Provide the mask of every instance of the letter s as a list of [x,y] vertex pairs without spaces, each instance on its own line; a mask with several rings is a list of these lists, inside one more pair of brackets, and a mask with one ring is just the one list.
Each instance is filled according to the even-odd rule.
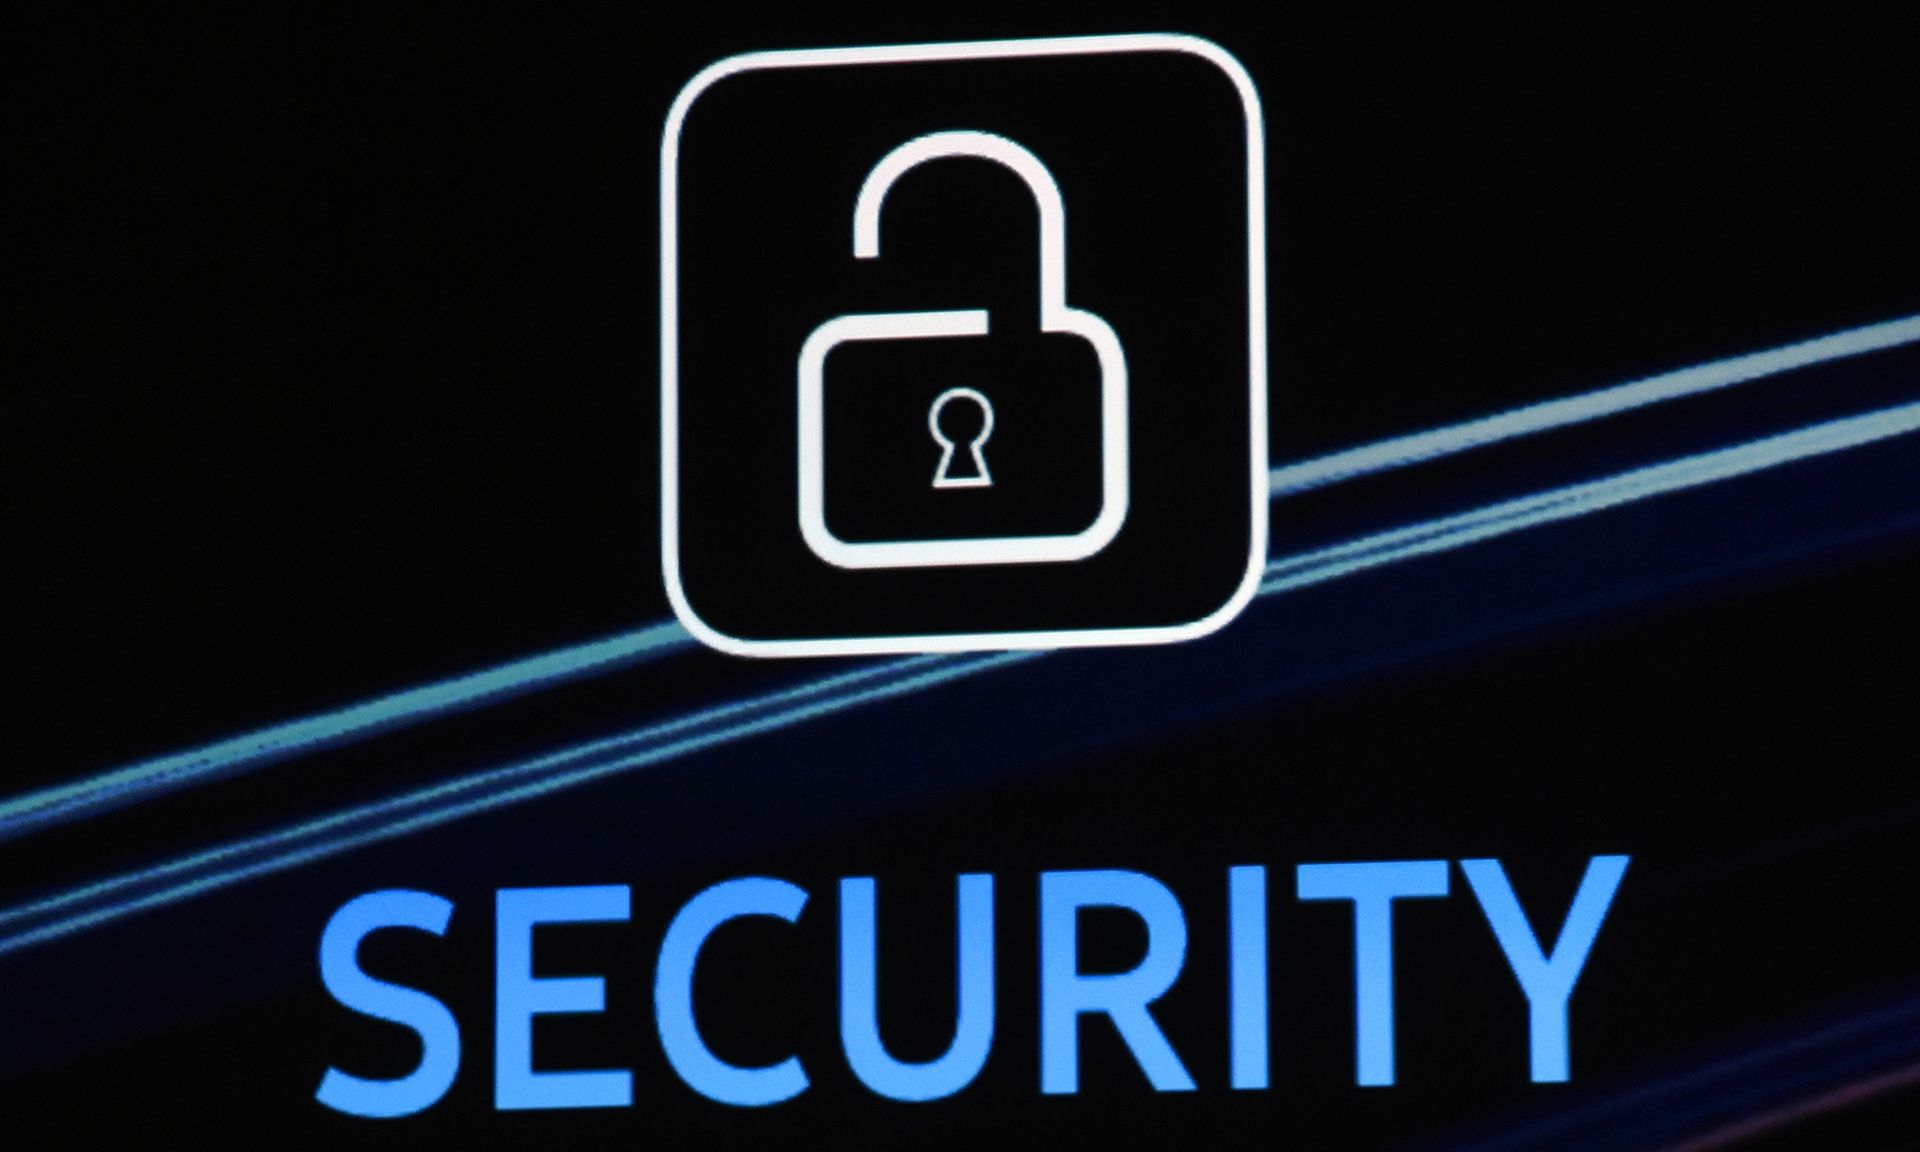
[[431,893],[394,889],[363,894],[342,906],[330,919],[322,934],[319,959],[323,984],[340,1004],[358,1013],[405,1026],[420,1036],[422,1057],[414,1071],[395,1079],[365,1079],[328,1067],[316,1093],[316,1100],[334,1110],[357,1116],[387,1118],[411,1115],[435,1104],[453,1084],[460,1060],[460,1038],[456,1019],[441,1001],[422,991],[374,979],[359,967],[357,952],[362,939],[378,929],[405,926],[443,936],[453,908],[452,902]]

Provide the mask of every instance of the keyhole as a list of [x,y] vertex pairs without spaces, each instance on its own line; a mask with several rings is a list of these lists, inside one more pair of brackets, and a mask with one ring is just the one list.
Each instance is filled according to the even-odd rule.
[[[991,486],[993,482],[981,450],[993,432],[994,420],[992,405],[985,395],[973,388],[955,387],[942,392],[934,401],[928,413],[928,429],[941,450],[941,455],[932,483],[933,488],[978,488]],[[956,446],[965,447],[956,459]]]

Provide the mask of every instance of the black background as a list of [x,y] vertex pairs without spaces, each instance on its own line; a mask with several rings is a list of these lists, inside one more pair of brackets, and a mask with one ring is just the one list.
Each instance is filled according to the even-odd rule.
[[[1269,641],[1345,670],[1285,701],[1247,688],[1278,646],[1073,658],[1055,680],[1011,680],[710,763],[507,812],[0,961],[6,1113],[58,1141],[186,1132],[205,1144],[612,1139],[690,1144],[1122,1146],[1288,1142],[1314,1148],[1436,1147],[1709,1065],[1909,996],[1920,961],[1905,929],[1917,793],[1898,735],[1909,706],[1920,552],[1899,509],[1840,542],[1629,596],[1591,595],[1503,619],[1491,610],[1559,569],[1655,553],[1687,529],[1679,519],[1600,539],[1568,534],[1398,583],[1384,576],[1283,619]],[[0,423],[15,688],[0,765],[13,792],[364,695],[664,617],[656,534],[656,136],[673,93],[711,59],[754,48],[1177,28],[1221,41],[1253,71],[1269,113],[1274,461],[1920,309],[1911,25],[1709,8],[1674,17],[1138,10],[933,17],[892,10],[769,12],[706,4],[663,29],[640,7],[48,8],[6,21],[29,62],[8,79],[10,328]],[[1402,1086],[1382,1093],[1351,1087],[1344,922],[1286,897],[1295,861],[1491,855],[1506,859],[1528,907],[1561,908],[1587,855],[1636,856],[1574,1007],[1574,1086],[1526,1085],[1523,1008],[1466,893],[1404,913],[1402,970]],[[957,870],[995,871],[1004,897],[1002,1037],[977,1087],[922,1111],[880,1104],[851,1083],[832,1050],[832,880],[878,874],[883,935],[897,898],[932,910],[912,948],[944,956],[942,901]],[[1136,867],[1166,879],[1188,905],[1195,953],[1161,1016],[1203,1091],[1155,1098],[1115,1046],[1090,1036],[1081,1098],[1038,1097],[1031,1003],[1032,876],[1045,867]],[[609,1017],[554,1025],[553,1062],[631,1064],[641,1105],[624,1113],[498,1117],[489,1109],[491,891],[541,883],[634,883],[633,925],[554,934],[553,969],[608,973]],[[803,927],[743,949],[712,1027],[746,1045],[801,1046],[818,1088],[792,1107],[745,1115],[703,1105],[671,1078],[646,1027],[649,955],[670,912],[708,881],[755,872],[786,876],[814,893]],[[469,1033],[462,1080],[432,1113],[386,1126],[331,1117],[310,1098],[325,1065],[403,1068],[406,1043],[327,1002],[311,963],[321,924],[345,898],[384,885],[440,890],[460,908],[444,943],[369,952],[369,964],[446,996]],[[1274,867],[1276,1091],[1225,1092],[1217,930],[1227,864]],[[1863,467],[1811,469],[1698,512],[1705,523],[1912,491],[1911,449]],[[1726,1147],[1910,1147],[1920,1104],[1897,1091]],[[50,847],[4,845],[8,889],[19,896],[95,875],[134,850],[109,827]],[[1177,724],[1127,741],[1125,676],[1208,665],[1225,688]],[[1660,1103],[1516,1146],[1665,1147],[1692,1131]],[[676,685],[616,686],[578,711],[596,722],[767,673],[706,657]],[[176,833],[269,826],[243,799],[169,808]],[[377,791],[391,768],[372,757],[330,764],[330,779]],[[1403,615],[1459,613],[1449,643],[1407,641]],[[468,759],[505,757],[531,736],[475,729]],[[942,983],[896,1002],[939,1035]],[[767,955],[800,957],[784,987],[754,978]],[[275,776],[297,800],[312,777]]]

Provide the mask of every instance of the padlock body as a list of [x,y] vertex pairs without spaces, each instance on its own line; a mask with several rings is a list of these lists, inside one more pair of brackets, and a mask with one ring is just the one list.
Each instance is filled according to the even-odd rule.
[[[824,515],[828,529],[840,540],[857,544],[897,540],[965,540],[997,537],[1070,536],[1091,526],[1101,511],[1100,381],[1098,360],[1087,343],[1068,334],[1016,333],[980,338],[843,343],[828,357],[823,378]],[[991,402],[991,429],[969,403],[947,408],[941,417],[959,458],[950,468],[969,469],[968,448],[978,446],[990,484],[939,487],[934,481],[945,448],[928,426],[933,404],[953,388],[975,389]]]

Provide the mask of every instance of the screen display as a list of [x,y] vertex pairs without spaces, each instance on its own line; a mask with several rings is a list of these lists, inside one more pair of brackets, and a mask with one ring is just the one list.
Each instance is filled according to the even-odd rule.
[[891,7],[395,5],[54,7],[9,12],[7,324],[0,420],[13,682],[0,751],[0,1103],[26,1146],[1303,1148],[1428,1152],[1883,1152],[1920,1145],[1919,787],[1907,751],[1920,589],[1920,21],[1714,8],[1654,14],[1175,5],[950,12]]

